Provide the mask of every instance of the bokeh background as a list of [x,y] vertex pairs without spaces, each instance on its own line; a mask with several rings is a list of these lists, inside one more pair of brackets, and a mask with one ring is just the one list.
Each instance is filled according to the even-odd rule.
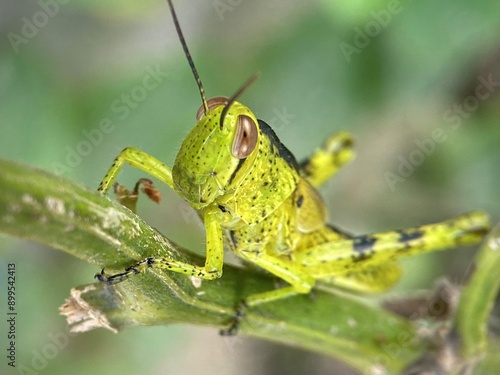
[[[333,223],[357,234],[437,222],[470,210],[486,210],[497,223],[500,217],[500,3],[496,1],[380,1],[354,0],[320,1],[180,0],[174,4],[208,96],[230,95],[256,70],[263,75],[240,99],[273,126],[281,140],[299,159],[313,151],[329,133],[345,129],[356,136],[357,159],[322,189]],[[165,0],[0,0],[0,156],[53,171],[88,186],[96,187],[119,150],[131,144],[172,165],[179,145],[192,126],[201,100],[177,38]],[[57,312],[72,286],[90,283],[97,269],[54,249],[1,235],[0,240],[1,299],[0,310],[4,328],[6,263],[17,264],[18,310],[18,369],[11,369],[0,359],[0,374],[67,374],[241,374],[356,374],[350,369],[322,356],[240,337],[220,338],[215,329],[183,326],[137,328],[116,335],[101,330],[69,336],[65,321]],[[160,207],[143,198],[138,213],[168,236],[195,251],[203,251],[203,230],[187,205],[165,187]],[[459,283],[471,265],[474,247],[406,259],[404,280],[392,293],[431,287],[435,279],[444,275]],[[119,176],[119,181],[129,186],[145,174],[127,167]],[[429,141],[438,127],[447,139],[438,143]],[[106,133],[98,129],[103,121],[111,123]],[[418,145],[427,145],[427,153],[421,152]],[[0,347],[8,345],[2,333]],[[147,77],[156,71],[156,80]]]

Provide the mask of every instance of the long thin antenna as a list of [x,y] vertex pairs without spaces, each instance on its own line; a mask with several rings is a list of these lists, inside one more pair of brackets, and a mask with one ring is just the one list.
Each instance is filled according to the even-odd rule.
[[175,27],[177,32],[186,57],[190,66],[195,79],[198,86],[202,101],[205,112],[207,114],[209,110],[206,98],[204,89],[202,83],[195,66],[184,37],[177,18],[172,1],[171,0],[167,0],[173,19]]
[[260,77],[260,72],[255,72],[249,79],[230,97],[221,114],[220,121],[220,125],[221,129],[223,127],[223,123],[228,110],[233,103],[248,87]]

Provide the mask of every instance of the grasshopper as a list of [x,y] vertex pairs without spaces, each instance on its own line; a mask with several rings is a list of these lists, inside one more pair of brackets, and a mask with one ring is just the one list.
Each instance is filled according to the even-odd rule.
[[347,132],[341,132],[332,136],[308,158],[299,163],[265,122],[257,119],[250,109],[236,100],[256,77],[252,77],[232,98],[220,97],[206,99],[204,90],[185,41],[172,2],[168,0],[177,33],[198,86],[202,101],[195,126],[182,143],[172,169],[151,155],[132,147],[126,148],[118,155],[97,189],[104,194],[108,192],[125,163],[140,169],[168,185],[197,211],[206,229],[206,258],[204,266],[189,264],[174,259],[151,257],[139,261],[118,274],[108,275],[103,271],[95,277],[109,284],[115,284],[150,268],[160,268],[208,280],[216,279],[222,276],[225,247],[245,260],[266,270],[287,283],[285,287],[248,296],[244,303],[252,306],[299,294],[309,293],[315,286],[330,285],[364,293],[381,292],[396,283],[401,273],[397,260],[402,257],[480,242],[489,228],[488,216],[481,212],[470,213],[443,222],[406,229],[358,236],[352,236],[328,224],[326,208],[317,190],[319,186],[338,172],[340,168],[353,159],[353,139]]

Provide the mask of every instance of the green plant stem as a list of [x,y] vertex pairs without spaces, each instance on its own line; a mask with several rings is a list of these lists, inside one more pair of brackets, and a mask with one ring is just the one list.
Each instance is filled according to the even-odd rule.
[[475,260],[475,270],[466,286],[463,289],[454,324],[455,328],[462,340],[462,355],[466,358],[473,358],[484,353],[488,346],[488,319],[494,304],[500,288],[500,225],[496,225],[486,239],[481,249],[478,253]]

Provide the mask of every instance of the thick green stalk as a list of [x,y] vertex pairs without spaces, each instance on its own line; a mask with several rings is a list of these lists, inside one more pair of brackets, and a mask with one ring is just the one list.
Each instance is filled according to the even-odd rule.
[[462,354],[467,358],[472,358],[484,354],[488,347],[488,323],[490,314],[498,294],[500,287],[500,225],[497,225],[487,237],[481,250],[477,255],[475,261],[475,270],[462,292],[460,303],[458,307],[455,322],[455,328],[462,341]]

